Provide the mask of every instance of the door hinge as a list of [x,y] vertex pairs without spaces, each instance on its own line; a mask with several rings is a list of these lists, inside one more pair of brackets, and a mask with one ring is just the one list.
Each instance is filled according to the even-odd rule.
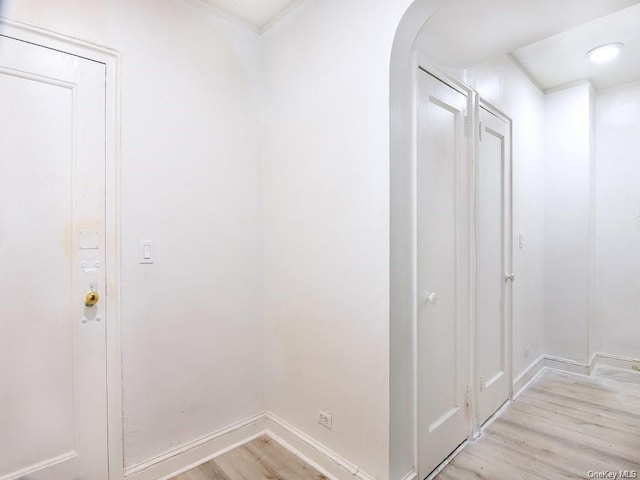
[[482,130],[483,126],[481,121],[479,124],[479,140],[482,141]]
[[472,120],[470,115],[467,115],[465,118],[465,136],[469,136],[471,134],[472,124]]
[[466,390],[466,397],[465,395],[466,402],[466,406],[468,409],[471,405],[471,386],[469,385],[467,385]]
[[480,392],[483,392],[485,388],[485,380],[483,376],[481,376],[480,379]]

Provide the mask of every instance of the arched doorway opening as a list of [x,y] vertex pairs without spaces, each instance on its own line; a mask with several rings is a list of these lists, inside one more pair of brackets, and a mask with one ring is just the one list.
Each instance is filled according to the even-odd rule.
[[[553,88],[532,77],[531,72],[518,63],[518,59],[529,59],[527,47],[630,7],[637,2],[614,1],[586,4],[568,0],[561,2],[530,2],[466,1],[442,2],[419,0],[412,4],[400,23],[392,49],[390,79],[390,192],[391,197],[390,332],[390,452],[391,478],[402,478],[409,468],[420,464],[419,431],[418,313],[421,294],[417,282],[417,206],[416,169],[419,153],[417,96],[418,88],[418,65],[428,64],[448,78],[465,84],[472,94],[482,97],[512,120],[514,171],[514,230],[510,238],[514,243],[514,263],[521,274],[514,286],[513,331],[509,334],[512,344],[509,362],[509,389],[519,390],[544,363],[545,342],[556,350],[551,353],[587,366],[594,352],[593,325],[572,325],[569,330],[577,334],[557,341],[558,346],[545,340],[549,335],[545,297],[549,282],[544,270],[545,220],[545,180],[543,147],[545,131],[544,102]],[[484,382],[477,371],[475,318],[469,314],[469,362],[472,413],[467,439],[478,431],[478,416],[475,402]],[[579,240],[585,244],[585,258],[575,257],[575,262],[585,266],[593,262],[588,245],[593,239],[585,237]],[[573,283],[583,285],[586,298],[591,284],[585,274]],[[554,330],[555,339],[563,336],[563,329]],[[589,211],[590,199],[583,201],[585,211]],[[589,221],[585,215],[583,229],[588,230]],[[589,161],[586,157],[583,167],[589,170]],[[429,473],[419,470],[420,479]],[[557,296],[561,293],[552,289],[550,294]],[[562,355],[564,344],[568,353]],[[588,89],[584,89],[588,101]]]

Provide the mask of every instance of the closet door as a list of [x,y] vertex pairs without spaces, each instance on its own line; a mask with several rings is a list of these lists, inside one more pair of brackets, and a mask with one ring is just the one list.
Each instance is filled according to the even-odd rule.
[[465,136],[465,121],[468,99],[466,95],[420,70],[418,89],[418,150],[416,172],[417,185],[416,232],[417,290],[418,294],[417,319],[419,471],[420,478],[424,478],[466,439],[471,429],[466,395],[469,383],[469,205],[470,175],[467,154],[468,148]]
[[477,416],[479,424],[483,423],[507,401],[509,396],[510,295],[511,249],[511,181],[510,126],[506,119],[499,117],[481,106],[480,114],[479,157],[476,173],[475,217],[476,301],[476,370]]

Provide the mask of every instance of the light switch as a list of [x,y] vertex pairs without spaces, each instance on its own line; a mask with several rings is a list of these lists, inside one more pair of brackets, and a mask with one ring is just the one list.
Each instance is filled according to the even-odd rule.
[[144,240],[140,242],[141,244],[141,251],[140,264],[153,264],[153,241]]
[[525,238],[524,233],[519,233],[519,249],[524,249],[525,245]]

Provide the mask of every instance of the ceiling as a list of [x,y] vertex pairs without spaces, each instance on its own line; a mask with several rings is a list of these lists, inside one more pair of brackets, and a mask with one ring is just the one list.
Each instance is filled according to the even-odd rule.
[[[640,0],[440,0],[440,7],[425,25],[415,45],[436,63],[446,68],[465,68],[508,53],[544,91],[585,79],[591,80],[597,90],[640,79]],[[294,8],[301,0],[187,0],[237,20],[257,32],[263,32]],[[609,42],[623,42],[625,46],[619,58],[609,64],[593,64],[587,60],[586,51]]]
[[[601,89],[640,80],[640,5],[636,5],[541,40],[515,50],[511,54],[516,60],[537,82],[540,87],[545,90],[587,79],[591,81],[596,89]],[[600,45],[619,41],[625,45],[618,58],[608,63],[599,64],[591,62],[586,56],[586,52]]]
[[[548,89],[579,80],[592,79],[597,89],[638,79],[640,66],[640,17],[637,17],[640,0],[463,0],[445,1],[426,24],[416,42],[416,47],[439,65],[446,68],[461,69],[510,53],[538,83],[541,88]],[[586,62],[585,52],[608,41],[624,42],[626,46],[615,67],[610,66],[597,70]]]
[[192,3],[196,3],[213,10],[227,15],[239,20],[247,26],[258,32],[262,32],[267,29],[274,23],[296,6],[301,0],[187,0]]

